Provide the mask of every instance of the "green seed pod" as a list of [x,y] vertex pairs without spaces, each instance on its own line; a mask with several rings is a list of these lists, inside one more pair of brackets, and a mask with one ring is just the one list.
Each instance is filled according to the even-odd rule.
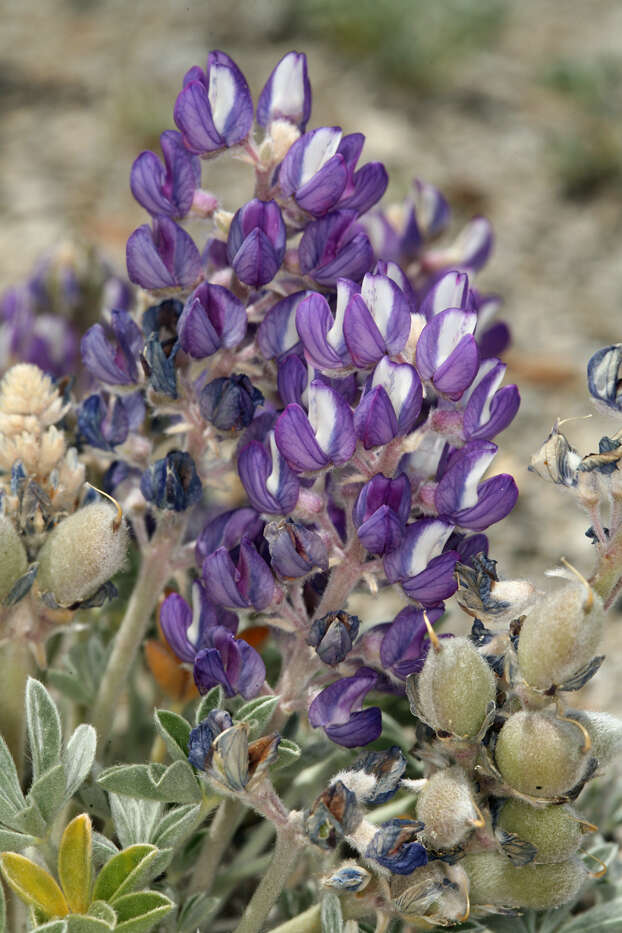
[[527,683],[537,689],[546,690],[553,684],[562,685],[588,664],[596,653],[602,634],[605,616],[602,601],[589,587],[580,583],[570,582],[540,600],[522,624],[518,647],[518,659],[521,672]]
[[578,726],[547,713],[520,711],[510,716],[499,733],[495,750],[496,763],[505,781],[519,792],[536,797],[553,798],[563,795],[577,785],[585,774],[591,756],[584,749],[584,737]]
[[431,646],[421,672],[416,679],[416,703],[418,714],[434,729],[450,733],[463,738],[476,736],[484,723],[489,705],[495,699],[496,691],[495,678],[490,668],[467,637],[457,637],[438,641],[438,650]]
[[125,562],[128,543],[128,536],[125,522],[119,520],[117,511],[107,503],[99,502],[82,508],[61,522],[49,535],[39,553],[38,585],[42,593],[51,593],[58,606],[70,606],[91,596],[118,571],[122,568]]
[[567,715],[579,721],[587,730],[592,742],[591,754],[598,760],[599,771],[605,770],[622,751],[622,722],[619,718],[607,713],[592,712],[568,709]]
[[563,862],[575,854],[580,844],[582,836],[581,822],[575,817],[571,808],[566,805],[550,806],[542,808],[536,808],[524,801],[517,799],[509,799],[504,805],[499,815],[498,826],[506,832],[515,834],[521,839],[533,845],[538,850],[533,863],[552,863]]
[[587,874],[587,870],[581,859],[575,857],[567,861],[553,864],[530,864],[516,868],[504,855],[488,852],[468,855],[460,861],[470,881],[470,898],[472,906],[485,905],[528,908],[540,910],[558,907],[574,898],[578,892]]
[[4,600],[18,579],[26,572],[28,565],[26,551],[18,533],[10,520],[6,516],[0,515],[0,603]]
[[484,823],[473,801],[472,790],[464,770],[458,765],[437,772],[430,777],[418,798],[416,810],[417,818],[424,823],[422,842],[436,850],[451,849],[461,844],[474,827]]

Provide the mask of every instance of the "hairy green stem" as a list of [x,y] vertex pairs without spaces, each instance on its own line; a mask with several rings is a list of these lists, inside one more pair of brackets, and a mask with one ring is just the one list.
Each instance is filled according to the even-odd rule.
[[284,887],[296,864],[298,856],[301,850],[297,848],[291,833],[285,831],[277,834],[274,855],[269,867],[261,880],[243,914],[240,922],[236,928],[235,933],[260,933],[264,923],[271,909]]
[[[315,904],[299,915],[273,929],[270,933],[321,933],[322,929],[321,918],[321,904]],[[370,915],[373,911],[368,904],[364,906],[351,898],[343,897],[341,901],[343,920],[357,920]]]
[[202,847],[193,871],[188,892],[189,894],[200,893],[208,893],[212,886],[223,856],[245,813],[245,809],[239,801],[226,797],[220,804],[216,812],[209,829],[205,836]]
[[97,730],[99,756],[103,752],[114,724],[114,714],[130,670],[150,622],[151,616],[167,579],[171,553],[178,542],[180,530],[179,515],[164,515],[144,555],[133,591],[129,600],[124,617],[114,639],[113,648],[101,681],[93,712],[93,724]]
[[315,620],[320,618],[328,612],[342,610],[349,595],[361,576],[365,551],[359,539],[355,536],[347,548],[341,563],[332,569],[329,581],[314,616]]

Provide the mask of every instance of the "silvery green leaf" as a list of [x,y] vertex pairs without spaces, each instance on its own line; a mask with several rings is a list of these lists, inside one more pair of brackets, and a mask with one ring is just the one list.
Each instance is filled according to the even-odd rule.
[[109,933],[116,927],[103,919],[85,915],[72,915],[67,918],[67,933]]
[[290,765],[300,758],[301,754],[301,749],[296,743],[288,739],[281,738],[278,748],[276,761],[272,767],[276,770]]
[[56,688],[62,695],[79,704],[90,706],[94,698],[88,687],[77,673],[60,669],[50,668],[47,673],[47,678],[50,685]]
[[207,694],[202,698],[198,705],[195,716],[195,724],[198,725],[214,709],[222,708],[224,698],[223,691],[221,686],[216,686],[209,690]]
[[235,717],[235,721],[244,721],[249,723],[251,729],[250,734],[251,739],[261,736],[267,726],[280,699],[280,696],[261,696],[249,701],[239,708]]
[[118,921],[115,929],[116,933],[146,933],[170,913],[174,906],[173,902],[163,894],[153,891],[141,891],[121,897],[115,904]]
[[[39,840],[34,836],[4,829],[0,829],[0,852],[9,851],[21,853],[27,847],[37,844]],[[2,929],[0,925],[0,933]]]
[[613,900],[599,904],[584,912],[570,918],[560,929],[560,933],[602,933],[622,933],[622,896]]
[[99,872],[93,890],[93,899],[98,900],[103,900],[113,905],[118,898],[133,891],[145,883],[145,879],[149,876],[151,866],[156,858],[160,854],[155,846],[144,844],[138,844],[126,848],[114,855]]
[[42,815],[36,802],[31,798],[20,811],[4,821],[10,828],[20,832],[28,833],[36,837],[40,837],[44,835],[47,829],[46,822]]
[[96,731],[91,725],[82,723],[78,726],[71,735],[66,748],[62,756],[63,765],[65,770],[66,782],[65,794],[67,799],[71,798],[89,775],[94,761],[96,748]]
[[4,739],[0,735],[0,821],[6,823],[11,816],[23,809],[26,804],[21,788],[14,762]]
[[0,884],[0,933],[9,933],[7,927],[6,908],[6,904],[4,890],[4,886]]
[[194,933],[213,916],[220,903],[219,899],[205,894],[202,893],[189,896],[182,907],[177,920],[175,930],[179,933]]
[[138,843],[150,843],[164,812],[164,805],[160,802],[153,800],[141,799],[110,792],[109,798],[112,817],[116,833],[123,848]]
[[176,848],[198,827],[203,818],[201,804],[196,805],[183,805],[172,809],[160,820],[155,833],[151,841],[160,848],[169,847]]
[[60,762],[37,778],[32,784],[27,796],[27,801],[34,801],[46,823],[50,824],[63,805],[66,799],[66,778],[63,766]]
[[119,850],[111,840],[99,833],[94,831],[92,839],[92,850],[94,867],[98,868],[107,863],[111,857],[117,854]]
[[26,688],[26,719],[32,764],[33,780],[60,762],[62,741],[60,718],[57,707],[46,689],[41,682],[29,676]]
[[33,933],[68,933],[67,920],[55,920],[33,928]]
[[195,803],[201,801],[201,791],[190,765],[186,762],[176,761],[168,767],[160,764],[142,765],[119,765],[107,769],[98,777],[98,783],[106,790],[131,796],[174,803]]
[[322,933],[342,933],[343,929],[343,919],[340,901],[337,895],[329,893],[323,896],[321,903],[321,925]]
[[154,712],[155,726],[165,742],[168,751],[172,759],[187,761],[188,755],[188,744],[190,732],[190,725],[183,717],[172,711],[160,709]]
[[93,901],[89,907],[88,912],[88,916],[104,920],[113,928],[116,923],[116,914],[112,906],[103,901],[99,900],[100,901]]

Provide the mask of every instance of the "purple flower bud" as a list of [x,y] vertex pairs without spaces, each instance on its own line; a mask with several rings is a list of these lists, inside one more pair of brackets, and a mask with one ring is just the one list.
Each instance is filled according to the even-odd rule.
[[269,452],[264,444],[258,441],[252,441],[242,447],[238,456],[238,473],[252,506],[259,512],[287,515],[295,508],[299,493],[300,485],[295,473],[291,470],[277,447],[273,432],[269,433]]
[[597,402],[601,403],[609,409],[618,412],[622,411],[622,382],[620,378],[620,371],[622,363],[622,344],[614,344],[598,350],[589,360],[587,368],[588,387],[590,394]]
[[283,299],[272,306],[259,326],[256,335],[257,343],[261,352],[266,359],[279,358],[296,349],[300,341],[296,326],[296,311],[299,303],[312,293],[308,291],[299,291]]
[[263,394],[254,387],[247,376],[243,374],[234,374],[229,377],[221,377],[210,382],[201,391],[199,397],[199,408],[202,417],[219,429],[225,431],[233,430],[238,431],[250,424],[253,419],[256,407],[264,403]]
[[139,328],[134,322],[128,312],[120,310],[112,310],[110,323],[116,343],[115,347],[107,341],[104,327],[100,324],[95,324],[86,332],[81,342],[81,351],[84,364],[94,377],[105,383],[113,385],[130,385],[137,382],[139,377],[138,358],[143,346],[143,339]]
[[514,478],[507,474],[500,474],[480,483],[481,478],[488,468],[498,449],[494,444],[488,441],[471,441],[463,448],[453,454],[439,481],[435,494],[435,504],[439,515],[459,526],[476,531],[481,531],[505,517],[515,505],[518,495],[518,490]]
[[446,200],[439,190],[432,185],[415,178],[413,184],[412,197],[418,227],[423,237],[427,239],[431,239],[439,235],[448,224],[450,217],[450,209]]
[[473,302],[469,286],[468,275],[464,272],[451,270],[442,274],[432,285],[425,294],[420,304],[419,311],[429,321],[436,315],[450,308],[455,308],[463,310],[476,310],[472,307]]
[[188,742],[188,759],[191,765],[202,771],[206,770],[206,760],[211,753],[212,745],[216,736],[232,726],[233,722],[229,713],[223,710],[211,710],[206,719],[200,722],[198,726],[191,730]]
[[426,254],[426,264],[431,269],[440,269],[450,267],[457,267],[471,271],[479,271],[487,261],[492,250],[493,242],[493,232],[489,221],[482,217],[475,217],[466,225],[456,238],[453,244],[444,249]]
[[187,453],[179,450],[172,450],[163,458],[156,461],[141,475],[140,488],[145,499],[161,509],[173,510],[179,512],[200,501],[202,494],[202,485],[191,456]]
[[276,444],[291,468],[298,472],[321,470],[331,463],[339,465],[348,461],[353,454],[356,444],[352,412],[349,406],[340,394],[319,380],[313,380],[308,389],[309,415],[297,404],[290,404],[280,416],[275,425]]
[[221,685],[229,698],[239,693],[247,700],[258,695],[263,685],[266,673],[264,662],[254,648],[242,639],[238,639],[225,628],[218,626],[209,630],[208,635],[209,646],[198,652],[194,662],[194,679],[200,693],[205,694],[214,686]]
[[299,245],[298,252],[301,271],[322,285],[333,286],[339,277],[346,277],[358,282],[370,268],[373,262],[373,253],[371,245],[363,227],[356,223],[356,211],[334,211],[317,220],[307,224]]
[[403,293],[412,312],[416,311],[417,301],[415,293],[408,277],[402,269],[396,262],[379,260],[376,264],[373,270],[374,275],[381,275],[390,278]]
[[473,335],[477,322],[477,314],[450,308],[435,315],[423,329],[418,340],[416,350],[416,365],[422,379],[431,381],[437,391],[453,400],[459,399],[464,391],[471,383],[476,375],[479,363],[479,356],[477,344]]
[[286,54],[274,68],[259,97],[256,110],[256,119],[258,124],[266,128],[275,120],[286,120],[298,126],[303,133],[310,116],[312,95],[311,88],[307,73],[307,60],[305,54],[293,51]]
[[233,635],[237,633],[238,620],[235,614],[216,606],[208,597],[200,581],[195,581],[192,588],[192,609],[185,599],[176,593],[171,593],[162,604],[159,615],[159,622],[166,640],[178,658],[185,663],[193,663],[198,652],[210,645],[210,632],[217,627],[224,627]]
[[482,332],[478,334],[477,340],[480,351],[480,357],[482,360],[493,357],[499,357],[507,348],[511,341],[511,334],[508,325],[504,322],[496,322]]
[[382,805],[394,796],[398,788],[407,763],[405,756],[398,746],[393,746],[388,749],[378,752],[374,751],[363,753],[348,769],[347,773],[360,772],[373,778],[375,782],[361,794],[359,790],[358,797],[360,802],[366,806]]
[[301,525],[289,520],[281,523],[271,522],[265,528],[264,535],[269,545],[271,564],[274,571],[283,579],[287,580],[300,578],[316,568],[324,571],[328,570],[328,558],[327,547],[320,535]]
[[457,584],[454,578],[454,568],[458,555],[456,551],[443,552],[443,548],[453,529],[453,525],[439,519],[419,519],[406,527],[404,537],[398,548],[384,557],[384,569],[390,583],[400,581],[405,592],[409,597],[425,607],[434,607],[457,591]]
[[282,194],[286,197],[293,196],[300,208],[317,216],[324,214],[336,205],[346,185],[348,172],[344,156],[338,150],[342,135],[340,127],[321,127],[304,134],[292,144],[280,166],[278,181]]
[[174,109],[174,120],[182,134],[184,143],[190,151],[205,156],[224,148],[242,143],[248,136],[253,121],[253,106],[250,91],[243,75],[231,58],[221,51],[212,51],[209,55],[205,74],[195,66],[185,76],[183,89],[177,98]]
[[204,559],[202,566],[203,578],[209,598],[219,605],[231,608],[253,608],[259,611],[266,609],[273,600],[275,593],[275,583],[270,569],[248,537],[244,535],[240,543],[238,562],[236,567],[226,547],[221,547]]
[[198,537],[196,547],[196,559],[199,564],[209,555],[222,546],[229,550],[240,544],[241,539],[245,534],[251,541],[262,535],[264,522],[254,509],[248,507],[225,511],[207,523]]
[[381,199],[386,190],[388,183],[388,174],[383,164],[379,162],[367,163],[357,171],[356,166],[359,157],[362,150],[365,138],[363,134],[355,133],[343,137],[338,148],[338,153],[344,158],[346,167],[346,184],[339,201],[338,208],[356,210],[358,215],[365,213]]
[[353,295],[346,308],[343,323],[343,333],[347,347],[356,365],[361,368],[370,368],[386,354],[395,355],[403,349],[410,333],[411,317],[408,302],[400,288],[387,276],[368,273],[363,279],[360,295]]
[[354,413],[354,425],[357,436],[367,450],[387,444],[397,436],[398,430],[397,419],[390,399],[383,386],[377,386],[364,393]]
[[383,555],[396,548],[402,540],[407,519],[410,513],[411,495],[411,488],[407,477],[403,473],[395,479],[388,478],[382,474],[377,474],[364,485],[356,500],[353,510],[353,520],[359,538],[369,553]]
[[469,535],[458,532],[453,532],[447,542],[446,549],[458,551],[460,563],[471,565],[474,558],[482,555],[487,556],[489,547],[487,536],[483,534],[477,534]]
[[143,225],[135,230],[128,239],[126,250],[126,260],[128,275],[131,281],[148,290],[155,290],[173,288],[188,288],[195,283],[201,272],[201,261],[199,252],[190,235],[181,227],[168,217],[161,215],[153,218],[152,227]]
[[505,374],[506,366],[495,358],[484,360],[472,385],[467,389],[462,398],[465,403],[463,425],[464,436],[467,441],[476,440],[489,440],[506,428],[512,421],[520,405],[520,395],[517,387],[513,385],[499,388]]
[[322,727],[330,739],[337,744],[350,748],[368,744],[378,738],[381,732],[381,710],[377,707],[371,707],[364,710],[358,708],[367,694],[376,684],[377,674],[369,668],[361,667],[354,676],[340,679],[327,687],[316,696],[309,707],[309,722],[313,728]]
[[227,243],[227,254],[229,262],[233,267],[238,278],[246,284],[256,287],[264,285],[271,281],[277,273],[284,258],[286,245],[286,231],[279,207],[274,200],[265,202],[255,198],[237,211],[231,223]]
[[[423,666],[429,644],[426,640],[427,632],[422,610],[408,606],[397,615],[384,634],[380,646],[380,659],[383,666],[401,680],[405,680],[410,674],[419,672]],[[444,613],[444,608],[434,609],[427,609],[427,617],[433,626]]]
[[278,363],[277,386],[281,399],[284,405],[292,403],[302,405],[303,395],[306,391],[308,380],[308,369],[304,361],[293,352]]
[[396,434],[403,435],[408,434],[414,426],[420,413],[423,399],[423,390],[419,376],[414,367],[406,363],[400,364],[392,362],[385,356],[380,359],[374,371],[370,386],[372,391],[379,386],[383,389],[389,399],[395,415],[397,426]]
[[343,661],[352,648],[353,644],[357,637],[360,623],[358,617],[351,615],[343,610],[332,612],[314,621],[307,637],[307,644],[315,648],[320,659],[328,665],[335,666]]
[[111,450],[126,440],[131,429],[137,431],[145,417],[145,406],[141,393],[137,392],[129,396],[110,398],[107,403],[100,395],[91,395],[81,405],[78,411],[78,430],[86,443],[103,450]]
[[334,849],[345,834],[352,832],[357,827],[361,820],[361,815],[356,796],[342,781],[336,780],[314,801],[305,819],[305,831],[313,843],[324,849]]
[[193,359],[202,359],[214,353],[221,348],[231,349],[237,346],[245,336],[247,323],[246,311],[241,302],[227,289],[221,286],[203,283],[188,297],[179,321],[178,330],[181,346]]
[[351,362],[343,335],[343,313],[345,309],[343,299],[346,294],[346,288],[352,293],[356,286],[344,279],[338,279],[338,299],[337,310],[334,319],[325,296],[312,292],[298,304],[296,311],[296,328],[305,348],[305,356],[310,364],[324,370],[339,370]]
[[180,344],[176,341],[172,346],[168,346],[166,351],[160,340],[157,333],[152,333],[147,336],[142,356],[142,362],[151,386],[156,393],[167,395],[175,400],[178,396],[177,387],[177,375],[175,367],[175,358]]
[[130,186],[135,199],[153,216],[164,215],[174,218],[182,218],[188,213],[192,205],[195,189],[200,185],[201,177],[200,163],[197,157],[190,154],[184,145],[180,134],[174,131],[167,130],[160,135],[160,143],[165,162],[165,168],[155,153],[148,151],[142,152],[133,163],[130,176]]
[[427,863],[427,854],[423,845],[417,841],[417,837],[423,828],[422,822],[403,819],[392,819],[382,824],[367,847],[365,854],[366,858],[373,859],[394,874],[409,875],[417,868]]

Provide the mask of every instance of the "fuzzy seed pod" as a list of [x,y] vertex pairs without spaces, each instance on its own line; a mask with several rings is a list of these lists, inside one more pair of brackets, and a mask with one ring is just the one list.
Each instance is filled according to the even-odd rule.
[[598,760],[599,772],[607,768],[622,751],[622,720],[608,713],[591,712],[580,710],[568,709],[567,715],[577,720],[588,730],[592,743],[591,754]]
[[431,647],[422,670],[416,679],[416,700],[419,715],[433,728],[466,738],[476,736],[484,722],[489,705],[495,698],[496,693],[495,678],[489,666],[466,636],[440,640],[438,650]]
[[532,864],[516,867],[504,856],[498,853],[487,852],[467,856],[459,862],[466,872],[470,882],[470,898],[472,906],[487,905],[528,908],[540,910],[558,907],[575,897],[587,875],[587,870],[582,860],[576,857],[561,863],[549,864]]
[[70,606],[91,596],[118,571],[122,568],[125,562],[128,543],[128,534],[124,521],[119,523],[116,510],[110,504],[99,502],[82,508],[61,522],[48,537],[39,554],[38,586],[42,593],[51,593],[58,606]]
[[11,521],[5,516],[0,516],[0,603],[4,600],[18,579],[26,572],[28,565],[27,555],[21,540]]
[[471,788],[465,772],[460,766],[454,766],[434,773],[426,783],[417,801],[417,818],[424,823],[422,842],[436,850],[451,849],[459,845],[473,829],[475,825],[481,825],[481,817],[473,801]]
[[590,757],[584,750],[584,736],[576,725],[546,713],[521,711],[510,716],[499,733],[495,750],[496,763],[505,781],[519,792],[535,797],[550,798],[562,796],[578,784],[586,772]]
[[603,632],[604,614],[602,599],[589,588],[579,583],[569,582],[538,602],[521,627],[518,649],[518,660],[521,671],[527,683],[538,689],[546,690],[553,684],[562,685],[589,663],[596,653]]
[[580,844],[582,836],[581,822],[574,816],[572,809],[566,805],[550,806],[543,808],[536,808],[524,801],[517,799],[510,799],[504,804],[498,819],[498,826],[504,831],[515,834],[521,839],[533,845],[538,850],[533,863],[556,863],[565,861],[575,854]]

